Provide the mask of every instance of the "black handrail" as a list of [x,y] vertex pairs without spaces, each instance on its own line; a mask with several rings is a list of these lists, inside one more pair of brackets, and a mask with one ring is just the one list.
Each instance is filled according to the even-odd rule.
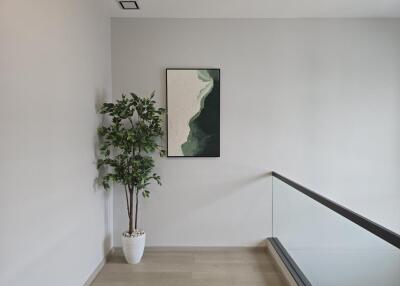
[[331,200],[291,180],[275,172],[272,172],[272,176],[282,181],[295,189],[330,209],[377,236],[396,247],[400,250],[400,235],[374,222]]

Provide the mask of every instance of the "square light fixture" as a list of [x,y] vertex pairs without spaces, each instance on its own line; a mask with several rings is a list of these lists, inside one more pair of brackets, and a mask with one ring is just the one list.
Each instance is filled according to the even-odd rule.
[[119,1],[119,3],[122,9],[127,10],[138,10],[139,8],[137,1]]

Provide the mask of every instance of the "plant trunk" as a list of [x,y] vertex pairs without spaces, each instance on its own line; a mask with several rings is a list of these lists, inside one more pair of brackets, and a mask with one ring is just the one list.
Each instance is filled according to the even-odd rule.
[[[131,189],[129,189],[129,197],[130,205],[129,222],[129,234],[131,235],[133,232],[133,216],[132,218],[133,214],[132,212],[133,204],[133,188]],[[136,221],[136,218],[135,219]]]
[[139,198],[138,194],[139,196],[139,192],[137,189],[136,194],[136,200],[135,215],[135,229],[137,229],[138,213],[138,204]]

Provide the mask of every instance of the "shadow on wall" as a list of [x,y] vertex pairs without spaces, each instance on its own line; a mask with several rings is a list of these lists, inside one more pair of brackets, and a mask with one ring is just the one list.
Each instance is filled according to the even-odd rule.
[[[93,188],[95,192],[100,191],[104,192],[104,219],[105,231],[103,245],[103,256],[106,257],[109,253],[112,247],[112,208],[112,190],[106,191],[99,183],[104,175],[104,169],[99,169],[96,177],[93,182]],[[103,126],[106,122],[106,117],[99,113],[102,105],[104,103],[107,101],[107,93],[105,89],[96,91],[95,101],[94,105],[97,116],[97,126],[95,127]],[[99,158],[99,146],[101,142],[99,141],[99,137],[97,134],[97,128],[96,129],[93,138],[94,156],[96,168],[97,170],[97,162]]]
[[103,253],[104,257],[107,257],[112,247],[113,242],[112,237],[113,230],[112,227],[113,226],[112,219],[113,219],[112,212],[112,201],[111,199],[112,195],[111,191],[104,191],[104,209],[105,207],[104,215],[104,219],[105,231],[103,245]]
[[[95,111],[98,116],[97,127],[93,136],[93,148],[95,161],[94,163],[96,166],[96,170],[97,168],[97,162],[99,158],[100,154],[99,153],[99,147],[101,142],[97,133],[97,128],[104,125],[106,122],[106,117],[102,114],[100,114],[100,110],[103,103],[107,102],[107,95],[106,90],[102,89],[104,90],[97,90],[95,98],[95,104],[94,102]],[[103,189],[99,183],[100,182],[101,182],[103,175],[104,177],[105,172],[104,168],[100,168],[99,170],[98,168],[98,174],[96,178],[94,179],[93,184],[93,188],[96,192],[99,188]]]

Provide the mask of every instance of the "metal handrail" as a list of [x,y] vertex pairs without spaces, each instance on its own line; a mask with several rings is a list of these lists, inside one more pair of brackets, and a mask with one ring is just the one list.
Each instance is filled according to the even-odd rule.
[[335,212],[344,217],[368,231],[373,234],[377,236],[396,247],[400,250],[400,235],[376,223],[353,211],[323,196],[293,181],[276,172],[272,172],[272,176],[280,180],[300,192]]

